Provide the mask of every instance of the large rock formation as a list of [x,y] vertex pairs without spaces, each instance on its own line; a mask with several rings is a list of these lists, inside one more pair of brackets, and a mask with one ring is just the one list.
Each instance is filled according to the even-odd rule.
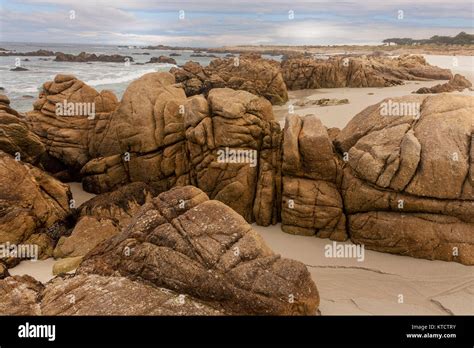
[[[345,210],[348,215],[348,232],[354,242],[363,244],[369,249],[418,257],[474,264],[474,133],[473,122],[474,106],[472,97],[442,94],[434,96],[421,96],[415,95],[387,100],[366,109],[354,117],[337,137],[335,143],[348,160],[344,170],[343,193]],[[387,106],[393,111],[387,115]]]
[[1,150],[25,162],[40,166],[46,161],[46,149],[38,136],[30,131],[27,124],[19,113],[10,107],[10,101],[7,96],[0,94],[0,150]]
[[342,177],[342,168],[338,158],[333,150],[333,146],[326,129],[318,118],[314,116],[299,117],[295,115],[287,118],[284,131],[282,168],[283,182],[281,222],[283,231],[294,234],[311,235],[315,234],[319,237],[329,237],[335,240],[344,240],[348,238],[345,232],[345,219],[342,200],[339,190]]
[[355,87],[385,87],[402,84],[404,80],[448,80],[453,77],[449,69],[442,69],[428,64],[422,56],[403,55],[397,58],[391,58],[370,56],[354,57],[332,57],[326,60],[306,58],[295,58],[286,60],[281,63],[282,75],[288,89],[291,90],[321,88]]
[[464,89],[472,87],[472,83],[463,76],[457,73],[453,78],[446,83],[442,84],[438,84],[432,87],[422,87],[413,93],[421,94],[440,93],[458,91],[463,91]]
[[0,315],[118,315],[122,316],[143,315],[221,315],[222,311],[218,308],[214,308],[201,301],[187,297],[182,297],[178,294],[170,290],[135,281],[122,277],[104,277],[96,275],[79,275],[74,277],[56,278],[45,285],[28,276],[15,276],[0,280]]
[[126,183],[140,181],[147,183],[158,192],[166,191],[172,187],[192,183],[206,192],[211,198],[220,200],[233,208],[249,221],[256,221],[264,225],[276,223],[278,216],[279,160],[280,132],[278,123],[273,120],[272,107],[268,101],[249,92],[226,89],[213,89],[206,98],[201,95],[187,99],[182,89],[174,85],[174,77],[168,73],[150,73],[133,82],[126,91],[119,107],[111,116],[102,136],[95,139],[97,157],[86,164],[82,170],[84,189],[97,193],[109,191]]
[[[37,168],[19,161],[0,151],[0,234],[0,242],[3,246],[2,251],[8,246],[29,245],[38,245],[38,255],[27,255],[33,257],[47,258],[51,256],[55,242],[69,227],[69,218],[71,214],[70,205],[71,194],[68,187]],[[19,257],[14,257],[14,260],[7,260],[13,264],[19,261]]]
[[276,315],[315,314],[319,303],[318,292],[305,266],[298,262],[281,258],[270,250],[259,235],[235,211],[218,201],[209,200],[205,193],[191,185],[172,189],[154,198],[152,202],[145,204],[129,226],[119,235],[101,244],[86,256],[78,270],[78,274],[96,274],[104,276],[123,276],[133,279],[144,280],[161,287],[217,305],[230,314],[261,314]]
[[240,215],[220,202],[209,200],[205,193],[191,185],[173,189],[156,197],[142,207],[128,227],[118,235],[103,242],[87,255],[75,274],[56,278],[44,285],[28,276],[8,276],[0,281],[0,315],[236,315],[315,315],[319,304],[319,297],[317,289],[304,265],[298,262],[282,258],[274,253]]
[[267,100],[244,91],[237,91],[227,88],[210,90],[207,100],[201,95],[189,98],[185,108],[186,145],[189,155],[191,183],[205,191],[212,198],[224,202],[243,216],[248,221],[255,221],[263,226],[277,222],[278,213],[279,177],[279,150],[281,135],[279,124],[274,120],[271,105]]
[[212,60],[208,67],[202,67],[199,63],[193,62],[188,62],[180,68],[173,68],[169,71],[175,76],[176,81],[183,84],[187,96],[192,96],[198,94],[206,94],[213,88],[222,88],[226,87],[240,90],[244,90],[256,95],[262,96],[269,100],[272,104],[283,104],[288,100],[287,89],[283,80],[279,65],[276,61],[263,59],[259,56],[251,55],[247,55],[239,57],[218,59]]
[[147,183],[160,191],[164,191],[176,185],[184,185],[189,183],[189,170],[186,158],[184,125],[183,118],[186,97],[182,88],[174,86],[174,77],[168,73],[151,73],[143,76],[130,84],[124,94],[120,104],[103,126],[104,132],[95,134],[90,140],[94,147],[94,158],[81,170],[84,176],[83,185],[86,190],[97,193],[110,191],[126,183],[139,181]]
[[32,131],[38,135],[44,144],[49,155],[59,160],[69,168],[72,175],[77,177],[82,166],[96,155],[93,139],[100,137],[104,130],[105,122],[110,112],[114,110],[117,104],[117,100],[114,94],[109,91],[98,92],[83,82],[70,75],[57,75],[54,80],[45,83],[38,99],[34,104],[34,110],[27,113],[27,120],[31,127]]

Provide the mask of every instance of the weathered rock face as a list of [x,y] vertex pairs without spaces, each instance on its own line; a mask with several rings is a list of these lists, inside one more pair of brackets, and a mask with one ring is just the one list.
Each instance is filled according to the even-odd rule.
[[71,213],[69,206],[69,202],[72,197],[68,187],[35,167],[15,160],[7,154],[0,152],[0,210],[0,243],[21,244],[33,244],[38,246],[38,257],[43,258],[51,256],[54,243],[68,228],[68,219]]
[[26,114],[27,120],[32,130],[43,142],[49,155],[61,161],[77,176],[80,170],[85,163],[94,157],[93,139],[101,135],[106,120],[117,104],[117,100],[114,94],[109,91],[98,92],[73,76],[69,75],[57,75],[53,81],[47,82],[43,85],[43,92],[40,93],[39,98],[34,104],[34,110]]
[[285,60],[281,64],[282,75],[288,89],[291,90],[321,88],[356,87],[385,87],[402,84],[404,80],[426,80],[433,79],[448,80],[453,77],[449,69],[443,69],[430,65],[420,56],[403,55],[397,58],[375,57],[335,57],[325,60],[318,60],[306,58],[298,58]]
[[280,183],[279,169],[281,133],[278,123],[274,121],[271,104],[266,100],[248,92],[229,89],[213,89],[206,98],[201,95],[187,99],[183,90],[173,85],[174,77],[167,73],[152,73],[144,76],[129,86],[119,107],[111,116],[103,136],[94,140],[97,149],[96,158],[87,163],[82,170],[84,189],[97,193],[109,191],[126,183],[139,181],[147,183],[157,192],[162,192],[174,187],[191,183],[205,191],[211,198],[220,200],[233,208],[250,222],[255,220],[262,225],[277,223],[279,211],[278,199]]
[[39,315],[41,311],[39,303],[39,294],[44,288],[42,284],[33,278],[27,275],[22,276],[13,276],[0,280],[0,315]]
[[46,149],[39,137],[30,131],[26,122],[22,119],[21,115],[9,106],[10,102],[7,96],[0,94],[0,150],[18,158],[21,158],[22,161],[41,166],[43,160],[46,155]]
[[121,187],[117,190],[99,195],[84,203],[77,209],[78,221],[70,235],[61,237],[58,242],[54,251],[54,258],[76,257],[85,255],[101,242],[116,234],[130,223],[132,217],[140,208],[144,204],[152,200],[155,195],[154,189],[143,183],[135,182]]
[[472,83],[463,76],[457,73],[451,80],[443,84],[439,84],[429,88],[424,86],[413,93],[421,94],[440,93],[458,91],[462,91],[467,88],[472,87]]
[[174,86],[174,77],[168,73],[150,73],[131,83],[125,92],[120,104],[103,126],[103,132],[97,134],[90,140],[94,147],[93,154],[94,159],[81,169],[84,176],[83,185],[87,191],[98,193],[110,191],[128,182],[144,182],[149,184],[160,191],[164,191],[176,185],[184,185],[189,182],[185,148],[185,139],[182,107],[186,101],[186,97],[182,89]]
[[191,171],[191,183],[206,192],[210,198],[222,201],[239,213],[248,221],[256,221],[265,226],[276,222],[278,215],[277,203],[279,192],[279,150],[281,134],[278,123],[273,119],[271,104],[265,99],[244,91],[237,91],[225,88],[210,90],[207,101],[202,95],[189,98],[185,108],[186,142]]
[[152,202],[144,205],[131,224],[119,235],[101,244],[86,256],[76,274],[96,274],[104,276],[118,275],[133,279],[144,280],[186,296],[190,296],[213,304],[217,304],[228,313],[239,314],[267,314],[274,315],[297,314],[315,314],[319,301],[318,292],[305,266],[298,262],[281,258],[269,249],[258,234],[235,211],[218,201],[210,201],[205,193],[192,186],[174,188],[154,198]]
[[0,279],[3,279],[9,276],[10,276],[7,266],[2,262],[0,262]]
[[283,182],[282,205],[281,219],[283,231],[294,234],[313,235],[320,237],[328,237],[334,240],[344,240],[348,238],[345,232],[345,218],[342,199],[339,190],[342,177],[342,169],[338,158],[333,150],[333,146],[326,129],[318,118],[314,116],[302,117],[295,115],[287,118],[284,131],[282,168]]
[[281,74],[279,64],[275,61],[263,59],[258,56],[244,55],[238,58],[233,58],[215,59],[206,67],[202,67],[199,63],[193,62],[188,62],[180,68],[173,68],[169,71],[175,76],[177,82],[183,83],[187,96],[192,96],[198,94],[206,94],[213,88],[223,88],[225,87],[240,90],[244,90],[256,95],[262,96],[269,100],[272,104],[284,104],[288,99],[287,90]]
[[187,297],[181,297],[173,291],[138,282],[122,277],[104,277],[96,275],[80,275],[72,277],[57,277],[44,286],[29,276],[21,276],[9,277],[0,281],[0,315],[223,315],[222,311],[218,308],[214,308],[201,301]]
[[[473,98],[468,96],[442,94],[434,96],[410,96],[387,100],[366,109],[354,117],[337,137],[335,143],[349,158],[344,170],[343,188],[344,206],[348,216],[348,231],[353,242],[365,244],[370,249],[419,257],[474,264],[474,201],[473,120],[474,109]],[[400,110],[393,115],[386,115],[387,105],[393,110]],[[417,110],[408,114],[406,110]]]

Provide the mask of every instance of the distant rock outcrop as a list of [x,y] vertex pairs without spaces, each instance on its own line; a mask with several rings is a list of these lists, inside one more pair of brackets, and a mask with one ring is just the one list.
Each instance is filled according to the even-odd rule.
[[9,51],[2,49],[0,53],[0,56],[43,56],[41,57],[50,56],[55,56],[56,54],[55,52],[47,50],[41,49],[36,51],[28,52],[23,52]]
[[213,88],[229,88],[246,91],[266,98],[273,104],[284,104],[288,99],[287,90],[281,74],[278,62],[261,58],[257,55],[244,55],[240,57],[218,59],[212,60],[208,67],[202,67],[199,63],[193,62],[188,62],[180,68],[173,68],[169,71],[175,76],[177,82],[183,84],[187,96],[205,93],[205,95]]
[[146,63],[163,63],[172,64],[176,65],[177,64],[175,59],[165,56],[161,55],[163,56],[155,57],[151,57],[149,61]]
[[451,80],[443,84],[439,84],[429,88],[427,87],[423,87],[412,93],[423,94],[431,94],[448,92],[459,91],[463,91],[464,89],[472,87],[472,83],[463,76],[458,74],[456,74]]
[[133,58],[130,56],[123,56],[118,54],[108,55],[103,54],[99,55],[83,52],[79,53],[78,55],[68,54],[60,52],[56,52],[56,57],[54,61],[61,62],[109,62],[120,63],[133,62]]
[[397,58],[378,57],[374,56],[350,57],[332,57],[326,60],[306,58],[292,58],[285,60],[281,63],[282,74],[288,90],[323,88],[354,87],[385,87],[403,84],[403,80],[448,80],[453,77],[449,69],[442,69],[428,64],[422,56],[403,55]]

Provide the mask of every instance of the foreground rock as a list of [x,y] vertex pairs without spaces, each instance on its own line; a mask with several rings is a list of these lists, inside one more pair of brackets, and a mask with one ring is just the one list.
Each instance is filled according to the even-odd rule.
[[115,235],[123,228],[129,224],[133,215],[137,212],[142,205],[150,201],[155,195],[153,189],[146,184],[137,182],[126,185],[112,192],[99,195],[84,203],[77,209],[78,221],[69,237],[64,236],[59,239],[53,254],[55,258],[78,257],[85,255],[101,242]]
[[284,82],[289,90],[324,88],[357,87],[385,87],[403,84],[403,80],[448,80],[453,77],[449,69],[442,69],[428,64],[422,56],[403,55],[397,58],[378,57],[374,56],[348,57],[335,57],[325,60],[319,60],[308,58],[291,58],[282,62],[281,67]]
[[44,285],[28,276],[15,276],[0,280],[0,315],[220,315],[223,311],[211,307],[204,303],[195,299],[182,297],[170,290],[156,287],[122,277],[103,277],[96,275],[81,275],[73,277],[56,278]]
[[193,62],[188,62],[180,68],[173,68],[169,71],[175,76],[176,81],[183,84],[187,96],[192,96],[198,94],[206,94],[213,88],[223,88],[225,87],[240,90],[244,90],[256,95],[262,96],[269,100],[272,104],[284,104],[288,99],[287,90],[280,71],[279,64],[275,61],[263,59],[258,56],[247,55],[239,58],[233,58],[215,59],[206,67],[202,67],[199,63]]
[[217,201],[210,201],[204,192],[194,187],[186,186],[163,193],[144,206],[131,223],[121,234],[101,244],[88,254],[78,270],[78,274],[98,274],[104,276],[120,275],[128,278],[148,281],[159,287],[164,287],[186,296],[191,296],[223,308],[229,314],[263,314],[274,315],[315,314],[319,301],[318,292],[305,266],[298,262],[281,258],[269,249],[258,234],[248,225],[242,217],[230,208]]
[[[7,154],[0,152],[0,191],[2,195],[0,202],[0,206],[2,213],[0,217],[0,243],[4,245],[25,245],[29,246],[36,245],[38,255],[27,255],[23,257],[38,258],[46,258],[52,256],[52,250],[57,239],[68,229],[71,212],[69,205],[72,197],[69,188],[37,168],[27,164],[17,161]],[[20,259],[19,255],[8,261],[12,264],[18,263]],[[31,254],[36,250],[30,250]]]
[[38,99],[34,104],[34,110],[26,114],[27,121],[33,131],[41,140],[45,146],[48,154],[57,159],[67,167],[73,177],[78,177],[81,168],[86,162],[95,157],[94,140],[103,136],[105,122],[109,115],[115,108],[118,102],[114,94],[109,91],[98,92],[83,82],[70,75],[57,75],[54,80],[45,83]]
[[[335,142],[342,153],[348,155],[348,162],[344,169],[343,188],[344,206],[348,216],[348,231],[353,241],[375,250],[431,259],[459,262],[470,265],[474,264],[474,196],[473,97],[441,94],[434,96],[410,96],[388,100],[368,108],[355,116],[337,137]],[[414,106],[416,112],[387,116],[381,111],[388,105]]]
[[458,74],[456,74],[451,80],[443,84],[439,84],[429,88],[427,87],[423,87],[414,92],[418,94],[440,93],[458,91],[460,92],[467,88],[472,87],[472,83],[463,76]]

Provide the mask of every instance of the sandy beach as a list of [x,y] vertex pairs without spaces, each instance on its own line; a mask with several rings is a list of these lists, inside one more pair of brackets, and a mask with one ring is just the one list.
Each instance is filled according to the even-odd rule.
[[[294,114],[304,116],[304,115],[313,114],[317,115],[325,126],[329,128],[334,127],[342,129],[349,121],[355,115],[364,109],[368,106],[375,104],[386,98],[393,97],[399,97],[411,94],[414,91],[422,87],[430,87],[447,81],[408,81],[404,85],[380,88],[334,88],[312,89],[289,91],[289,100],[285,105],[279,106],[274,106],[274,113],[275,117],[283,128],[285,118],[288,114],[289,106],[301,100],[315,100],[324,98],[333,99],[348,99],[350,103],[341,105],[327,106],[314,106],[304,107],[294,106]],[[452,92],[461,94],[474,96],[474,92],[467,89],[462,92]],[[474,80],[471,76],[471,82],[474,82]]]

